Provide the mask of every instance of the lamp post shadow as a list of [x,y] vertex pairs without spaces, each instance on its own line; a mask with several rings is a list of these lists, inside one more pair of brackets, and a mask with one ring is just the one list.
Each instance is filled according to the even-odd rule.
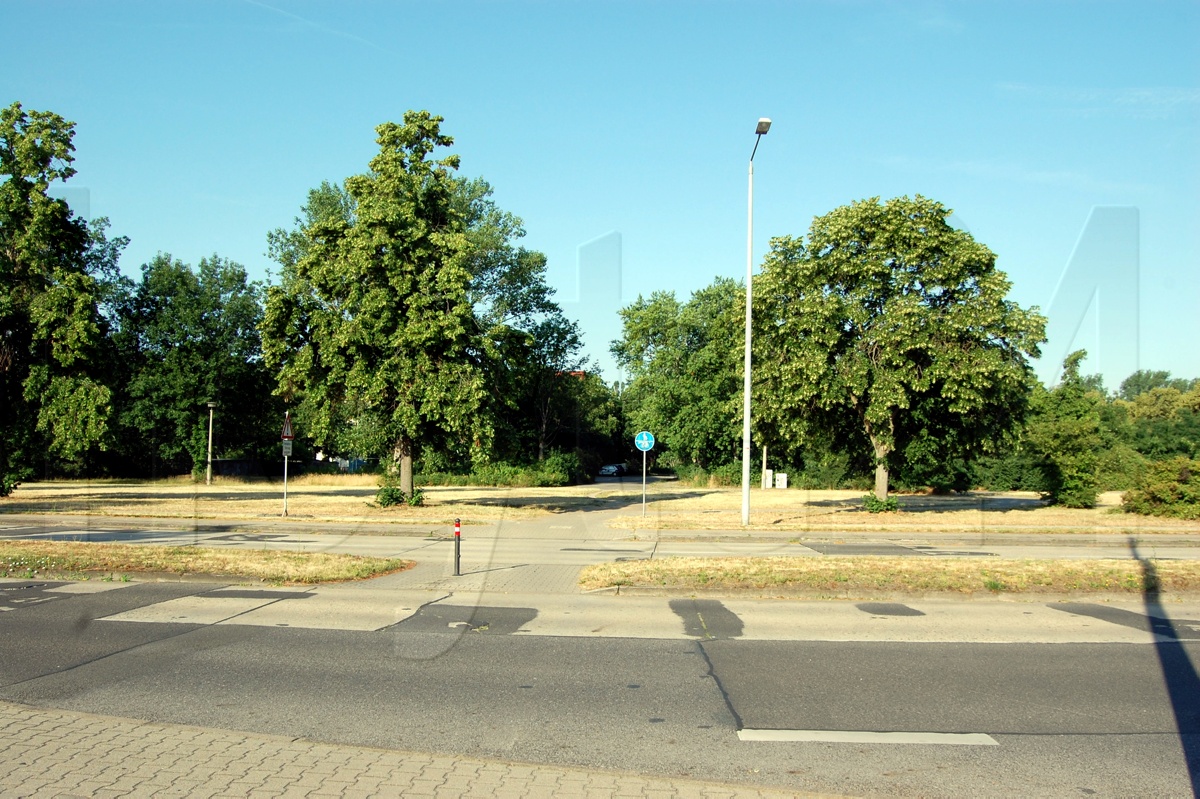
[[1161,601],[1159,576],[1153,560],[1141,557],[1135,539],[1129,538],[1129,544],[1132,555],[1139,562],[1143,576],[1143,597],[1146,614],[1149,618],[1155,635],[1155,648],[1174,716],[1194,796],[1200,796],[1200,679],[1174,624],[1163,607]]

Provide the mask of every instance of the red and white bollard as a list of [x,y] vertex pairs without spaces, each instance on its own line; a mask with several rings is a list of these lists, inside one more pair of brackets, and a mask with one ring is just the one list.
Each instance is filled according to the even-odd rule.
[[460,519],[456,518],[454,522],[454,535],[455,565],[454,576],[460,576],[460,556],[461,534],[461,524]]

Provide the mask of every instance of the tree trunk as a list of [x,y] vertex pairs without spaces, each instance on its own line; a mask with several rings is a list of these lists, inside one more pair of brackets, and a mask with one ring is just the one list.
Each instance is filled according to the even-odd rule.
[[411,497],[413,493],[413,441],[408,436],[402,436],[395,446],[393,456],[399,466],[400,486],[406,497]]
[[875,480],[875,495],[879,501],[886,501],[888,492],[888,469],[886,459],[891,449],[885,444],[877,440],[872,436],[871,441],[875,454],[876,461]]

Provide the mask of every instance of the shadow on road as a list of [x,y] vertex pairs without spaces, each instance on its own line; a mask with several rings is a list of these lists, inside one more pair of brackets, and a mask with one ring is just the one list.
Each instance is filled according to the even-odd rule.
[[1143,593],[1146,615],[1157,622],[1154,626],[1156,636],[1155,647],[1173,712],[1194,795],[1200,796],[1200,679],[1172,621],[1161,604],[1159,579],[1154,562],[1139,555],[1135,538],[1129,538],[1129,545],[1133,556],[1139,563],[1143,572]]

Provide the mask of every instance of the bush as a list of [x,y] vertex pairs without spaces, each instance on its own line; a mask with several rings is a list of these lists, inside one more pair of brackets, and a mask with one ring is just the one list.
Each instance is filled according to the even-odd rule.
[[391,473],[385,473],[381,478],[380,486],[375,497],[376,504],[381,507],[391,507],[402,504],[416,507],[424,504],[424,493],[419,489],[414,489],[412,496],[406,495],[399,485],[397,476]]
[[892,512],[899,511],[899,504],[897,499],[893,495],[884,500],[880,500],[875,494],[871,493],[863,496],[863,503],[864,509],[871,513]]
[[[723,487],[740,486],[742,482],[742,465],[740,461],[730,463],[715,467],[709,471],[708,486],[713,487]],[[752,467],[751,476],[751,486],[754,486],[756,474]]]
[[406,495],[398,486],[392,485],[385,485],[380,487],[376,494],[375,498],[376,504],[382,507],[390,507],[404,503],[406,500]]
[[578,455],[572,453],[554,452],[539,465],[539,470],[548,477],[553,476],[556,480],[561,478],[562,482],[555,482],[554,485],[580,484],[587,480],[583,464]]
[[689,464],[681,464],[674,467],[673,471],[675,475],[682,484],[692,487],[706,487],[708,483],[708,473],[701,467]]
[[790,483],[801,489],[836,489],[841,487],[846,479],[849,471],[849,458],[846,454],[834,453],[825,453],[821,457],[812,459],[805,459],[803,469],[794,479],[790,479]]
[[1029,491],[1044,492],[1047,488],[1044,474],[1034,457],[1024,451],[1014,451],[1001,456],[985,456],[973,462],[971,466],[973,484],[991,491]]
[[1118,443],[1111,448],[1100,453],[1097,459],[1097,483],[1100,491],[1122,491],[1134,488],[1144,476],[1147,466],[1147,459],[1127,444]]
[[1149,464],[1137,486],[1126,493],[1123,499],[1123,510],[1139,514],[1188,519],[1200,519],[1200,461],[1180,457]]

